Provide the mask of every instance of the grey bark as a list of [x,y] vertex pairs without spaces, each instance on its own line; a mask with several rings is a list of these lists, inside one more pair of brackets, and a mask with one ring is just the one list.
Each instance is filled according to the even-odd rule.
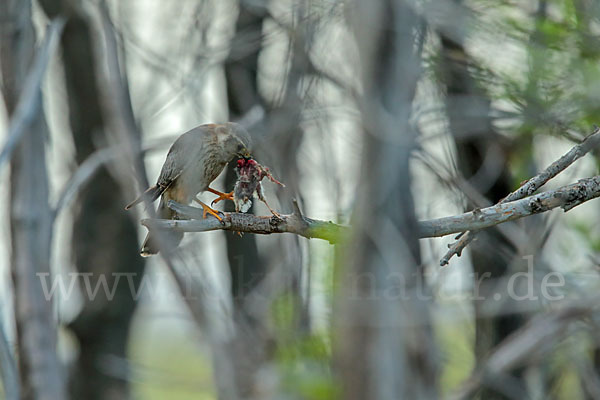
[[[352,25],[358,45],[363,77],[364,96],[360,100],[364,126],[362,172],[353,215],[355,230],[346,249],[343,275],[335,317],[338,336],[336,342],[336,370],[341,378],[343,399],[435,398],[437,391],[434,346],[426,302],[416,295],[423,285],[416,221],[410,185],[409,157],[414,145],[415,134],[408,121],[419,74],[419,56],[414,52],[415,34],[419,31],[418,18],[404,1],[354,2],[350,8]],[[393,295],[395,281],[389,276],[401,276],[410,295],[407,300]]]
[[[268,336],[264,323],[251,312],[246,297],[255,290],[267,273],[267,262],[259,255],[255,236],[251,235],[240,236],[233,234],[225,235],[229,265],[231,294],[233,298],[234,316],[236,331],[229,344],[232,356],[238,360],[235,364],[234,376],[231,377],[241,398],[252,398],[259,386],[256,375],[260,368],[270,357],[267,350],[266,340]],[[262,44],[262,35],[263,23],[266,12],[264,8],[255,6],[246,1],[240,1],[238,17],[236,23],[236,34],[232,40],[230,53],[224,65],[227,90],[227,98],[230,120],[239,120],[254,108],[264,106],[263,100],[258,90],[258,59]],[[232,162],[226,169],[225,191],[233,190],[237,178]],[[233,202],[226,202],[225,210],[234,211]],[[250,129],[256,142],[256,131]],[[256,207],[252,206],[249,212],[253,212]],[[253,150],[258,150],[259,145],[255,145]]]
[[6,400],[20,400],[20,385],[16,363],[13,352],[9,344],[6,336],[4,327],[0,323],[0,374],[2,378],[2,386]]
[[[521,199],[532,194],[578,159],[582,157],[595,148],[600,144],[600,130],[597,126],[592,133],[588,136],[579,144],[573,147],[570,151],[554,162],[543,171],[525,182],[516,190],[510,193],[499,202],[500,204],[510,202]],[[464,249],[476,236],[478,232],[470,231],[464,234],[458,241],[449,245],[449,250],[440,261],[440,265],[445,266],[454,255],[460,255]]]
[[[420,238],[439,237],[456,233],[487,228],[503,223],[549,211],[560,207],[566,212],[577,206],[600,196],[600,176],[593,176],[562,187],[508,203],[501,202],[496,205],[452,216],[429,220],[418,221],[414,236]],[[318,238],[336,244],[344,241],[350,233],[352,227],[335,224],[330,221],[317,220],[304,217],[294,201],[294,213],[277,216],[259,216],[237,213],[224,213],[221,222],[213,217],[204,219],[202,209],[183,205],[170,201],[168,206],[176,211],[180,217],[190,219],[168,220],[158,220],[148,219],[142,220],[142,224],[152,229],[172,229],[184,232],[203,232],[215,230],[224,230],[259,234],[292,233],[309,239]],[[359,225],[354,229],[362,229]]]
[[[80,192],[75,207],[73,229],[73,259],[78,272],[91,273],[90,282],[94,288],[98,279],[106,279],[109,287],[113,287],[115,273],[131,273],[136,288],[144,272],[144,262],[138,255],[137,231],[135,225],[122,206],[126,197],[118,180],[110,174],[105,164],[95,171],[95,175]],[[101,290],[94,299],[84,298],[84,305],[79,315],[68,325],[79,345],[79,353],[70,370],[70,388],[73,398],[100,399],[125,399],[129,397],[127,371],[119,377],[106,370],[110,357],[125,358],[130,324],[136,304],[127,282],[121,281],[116,287],[113,298],[108,298]],[[97,73],[99,62],[93,50],[98,46],[89,19],[79,7],[68,7],[62,2],[51,0],[41,0],[44,11],[51,17],[64,13],[69,15],[61,45],[69,109],[69,120],[76,152],[76,162],[79,167],[96,153],[99,140],[106,132],[108,125],[101,101],[102,94],[98,87],[99,77]]]
[[[281,107],[267,104],[258,87],[258,58],[263,46],[263,25],[265,18],[269,16],[269,10],[265,3],[241,0],[239,4],[239,13],[236,25],[236,35],[232,40],[230,54],[224,66],[226,79],[230,119],[244,121],[257,109],[264,110],[264,116],[258,125],[250,129],[255,143],[253,151],[255,158],[272,167],[292,190],[297,190],[296,163],[296,153],[302,132],[298,127],[299,100],[296,95],[297,84],[303,71],[298,62],[296,48],[290,48],[291,69],[287,76],[286,90]],[[226,236],[231,278],[231,289],[235,309],[236,335],[231,344],[233,350],[245,356],[238,357],[235,380],[242,396],[249,397],[256,396],[260,383],[257,379],[257,373],[273,355],[272,334],[268,330],[266,310],[252,304],[251,297],[255,295],[267,298],[269,302],[283,292],[291,293],[298,304],[297,310],[303,310],[299,295],[301,259],[297,238],[277,238],[282,243],[269,255],[259,255],[255,237],[251,235],[240,236],[231,234]],[[276,273],[281,273],[283,278],[277,280],[278,285],[261,285],[274,269]],[[233,168],[229,168],[226,175],[226,190],[233,188],[236,178]],[[290,42],[297,43],[296,37],[290,34]],[[227,204],[225,210],[233,211],[232,205]],[[260,137],[259,132],[268,132]],[[300,318],[303,322],[308,318]]]
[[279,217],[271,216],[256,216],[252,214],[232,213],[224,213],[222,222],[213,217],[204,219],[202,209],[180,204],[170,201],[168,204],[170,208],[177,212],[181,218],[189,218],[189,220],[182,219],[174,220],[154,220],[150,219],[142,220],[142,224],[150,228],[167,229],[173,229],[185,232],[202,232],[216,230],[226,230],[236,232],[244,232],[258,234],[291,233],[308,238],[317,238],[326,240],[333,244],[341,242],[349,231],[348,227],[335,224],[329,221],[314,220],[303,216],[296,202],[294,200],[294,212],[290,214],[283,214]]
[[465,231],[469,229],[477,229],[490,227],[502,223],[544,212],[558,207],[562,208],[565,212],[585,202],[600,196],[600,175],[589,178],[581,179],[576,183],[518,200],[507,203],[502,202],[494,206],[476,210],[455,216],[428,221],[422,221],[420,227],[420,237],[435,237]]
[[[50,29],[44,45],[37,53],[37,61],[33,62],[35,51],[35,35],[32,18],[30,1],[9,1],[0,3],[0,19],[5,20],[0,38],[0,54],[4,101],[11,119],[11,131],[15,132],[15,125],[20,124],[22,141],[16,139],[11,161],[10,186],[10,225],[12,252],[11,257],[11,273],[14,291],[16,335],[20,381],[20,395],[22,399],[36,399],[61,400],[66,398],[65,384],[61,366],[56,352],[57,330],[53,316],[51,300],[43,297],[38,273],[50,273],[49,263],[52,234],[52,213],[48,201],[49,187],[46,168],[45,145],[48,133],[41,98],[40,82],[50,53],[48,46],[61,29]],[[26,119],[15,119],[18,110],[21,117],[22,104],[28,110]],[[3,154],[10,155],[10,151],[5,148]],[[22,96],[23,102],[17,107],[18,101]]]

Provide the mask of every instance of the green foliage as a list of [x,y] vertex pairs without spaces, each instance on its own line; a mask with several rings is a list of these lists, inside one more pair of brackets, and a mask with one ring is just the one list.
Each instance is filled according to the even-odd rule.
[[570,335],[566,336],[560,344],[552,349],[548,358],[550,359],[545,372],[553,378],[554,385],[548,390],[558,399],[581,399],[585,397],[581,383],[579,368],[583,361],[588,363],[593,361],[593,354],[594,346],[587,332],[583,331],[575,331]]
[[[510,112],[502,117],[512,121],[507,132],[512,135],[547,134],[560,134],[568,128],[589,131],[590,123],[597,123],[600,119],[599,92],[598,87],[600,80],[600,42],[592,27],[592,19],[585,10],[578,12],[572,0],[547,1],[546,9],[539,9],[532,13],[533,3],[474,1],[476,8],[485,6],[485,10],[477,14],[479,24],[469,33],[479,46],[489,46],[497,50],[499,58],[480,58],[478,50],[472,50],[472,56],[478,61],[474,68],[484,73],[475,74],[481,87],[497,102]],[[504,41],[496,42],[497,37],[504,37]]]
[[279,373],[281,377],[282,389],[291,396],[304,399],[325,400],[339,398],[339,388],[333,378],[330,367],[331,361],[331,340],[329,332],[311,333],[303,333],[298,324],[300,312],[297,301],[293,295],[286,294],[281,296],[272,304],[272,323],[277,344],[276,348],[275,361]]
[[443,362],[443,367],[440,379],[441,394],[448,395],[458,388],[460,384],[466,380],[472,372],[475,365],[474,348],[474,324],[470,321],[460,320],[456,322],[446,320],[436,326],[435,332],[441,355]]
[[283,390],[289,393],[295,394],[304,399],[325,400],[335,399],[339,397],[339,388],[333,378],[330,366],[331,349],[327,343],[328,339],[328,334],[314,334],[295,341],[279,348],[276,357],[276,362],[282,376]]

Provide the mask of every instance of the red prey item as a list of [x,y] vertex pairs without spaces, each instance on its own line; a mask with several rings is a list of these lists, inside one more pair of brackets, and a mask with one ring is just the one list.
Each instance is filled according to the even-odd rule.
[[274,178],[267,167],[263,166],[253,159],[246,159],[242,158],[237,161],[236,171],[238,178],[233,191],[233,199],[237,212],[247,212],[252,204],[252,198],[255,193],[259,199],[265,204],[272,214],[279,217],[279,214],[270,207],[267,202],[264,193],[261,182],[265,177],[274,183],[284,187],[286,186]]

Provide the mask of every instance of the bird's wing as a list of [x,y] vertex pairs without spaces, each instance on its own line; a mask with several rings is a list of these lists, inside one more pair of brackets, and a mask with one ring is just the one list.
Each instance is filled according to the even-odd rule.
[[162,193],[160,186],[156,185],[149,188],[142,194],[137,198],[126,206],[124,210],[128,210],[134,206],[142,202],[146,199],[150,202],[152,202],[156,200]]
[[198,162],[198,159],[211,135],[210,125],[203,125],[181,135],[172,145],[168,153],[157,182],[157,186],[161,189],[161,194],[175,182],[187,168],[194,163]]

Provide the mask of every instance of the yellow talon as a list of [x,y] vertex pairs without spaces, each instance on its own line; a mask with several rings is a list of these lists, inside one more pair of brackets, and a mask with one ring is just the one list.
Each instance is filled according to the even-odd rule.
[[203,210],[203,218],[206,219],[208,213],[209,214],[213,216],[222,222],[223,220],[218,211],[213,209],[209,206],[198,199],[196,197],[194,200],[200,204],[202,206]]
[[206,189],[212,193],[218,195],[219,197],[212,201],[211,204],[212,205],[222,200],[229,200],[233,201],[233,191],[228,193],[224,193],[211,188]]

